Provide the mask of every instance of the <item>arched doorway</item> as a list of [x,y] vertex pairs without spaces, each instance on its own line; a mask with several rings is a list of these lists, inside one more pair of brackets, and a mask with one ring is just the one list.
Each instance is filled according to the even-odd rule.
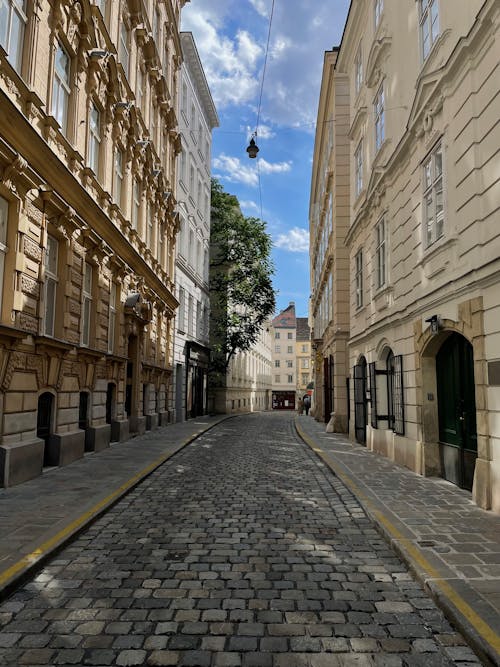
[[443,477],[464,489],[472,490],[475,464],[477,456],[477,439],[473,349],[471,344],[460,334],[452,333],[442,344],[436,356],[436,371],[440,452]]
[[44,392],[39,396],[37,414],[37,437],[44,441],[44,466],[53,465],[50,459],[49,444],[49,439],[52,434],[53,426],[53,404],[54,396],[49,392]]
[[363,355],[354,367],[353,371],[354,383],[354,406],[355,428],[355,439],[361,444],[366,445],[367,408],[367,362]]

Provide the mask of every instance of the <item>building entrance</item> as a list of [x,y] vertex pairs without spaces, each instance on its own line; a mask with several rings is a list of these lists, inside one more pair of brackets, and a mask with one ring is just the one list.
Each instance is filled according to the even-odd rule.
[[52,434],[53,397],[52,393],[46,392],[39,396],[38,402],[37,421],[37,437],[43,440],[45,444],[44,451],[44,466],[52,465],[50,458],[48,443],[49,439]]
[[355,438],[361,445],[366,445],[367,409],[367,400],[366,395],[367,391],[367,364],[366,360],[363,356],[354,367],[353,376],[354,374],[354,407],[355,429]]
[[477,454],[476,412],[473,355],[472,345],[461,335],[453,333],[443,343],[436,356],[436,370],[438,405],[440,450],[442,473],[444,478],[465,489],[472,490],[474,471]]

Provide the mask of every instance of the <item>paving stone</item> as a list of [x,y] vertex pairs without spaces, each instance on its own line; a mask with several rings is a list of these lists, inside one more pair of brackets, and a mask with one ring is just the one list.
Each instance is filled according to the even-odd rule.
[[147,665],[155,667],[170,667],[175,666],[179,664],[179,654],[176,652],[160,650],[154,650],[148,657],[147,661]]
[[119,654],[116,660],[116,664],[125,667],[132,667],[138,665],[143,665],[145,661],[147,653],[143,650],[127,650],[119,653]]

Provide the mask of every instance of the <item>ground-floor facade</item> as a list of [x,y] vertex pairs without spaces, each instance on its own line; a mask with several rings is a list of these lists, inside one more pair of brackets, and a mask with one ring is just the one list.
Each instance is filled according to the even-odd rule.
[[500,406],[500,349],[497,343],[500,312],[497,286],[484,288],[480,294],[436,304],[431,311],[412,315],[363,334],[349,345],[350,379],[350,409],[349,432],[352,439],[422,475],[441,476],[460,487],[471,491],[475,502],[483,508],[500,512],[500,434],[498,418]]

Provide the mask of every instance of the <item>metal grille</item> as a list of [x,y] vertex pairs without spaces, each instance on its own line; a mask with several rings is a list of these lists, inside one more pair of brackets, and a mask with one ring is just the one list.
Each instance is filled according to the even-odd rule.
[[356,440],[361,444],[366,444],[366,438],[367,409],[366,400],[366,363],[355,365],[353,370],[354,382],[354,390],[355,432]]
[[404,400],[404,389],[403,366],[403,355],[394,356],[393,385],[393,429],[396,434],[404,435],[405,431]]
[[374,428],[378,428],[377,400],[376,373],[376,365],[374,361],[369,364],[369,383],[370,391],[371,413],[371,426]]

